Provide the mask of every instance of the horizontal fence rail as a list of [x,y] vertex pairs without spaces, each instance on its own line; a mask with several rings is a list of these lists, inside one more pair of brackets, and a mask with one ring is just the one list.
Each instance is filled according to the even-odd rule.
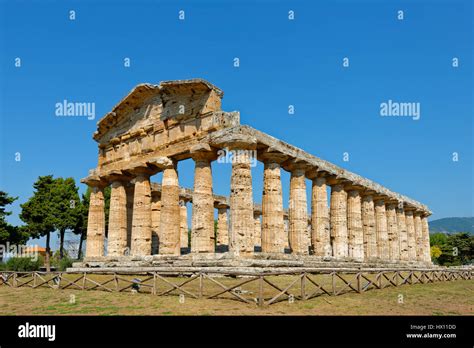
[[85,272],[24,272],[6,271],[0,272],[0,286],[15,288],[47,288],[56,289],[99,290],[107,292],[140,293],[162,296],[170,295],[200,299],[230,299],[260,306],[265,306],[284,301],[306,300],[321,296],[336,296],[352,292],[361,293],[371,290],[406,285],[473,279],[474,270],[419,270],[332,270],[323,269],[286,272],[243,272],[192,270],[178,272],[174,271],[121,272],[107,271],[93,272],[93,270]]

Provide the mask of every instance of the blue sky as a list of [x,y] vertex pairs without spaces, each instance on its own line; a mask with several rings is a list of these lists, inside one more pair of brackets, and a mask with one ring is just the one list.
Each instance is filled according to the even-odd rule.
[[[242,122],[428,205],[435,212],[431,219],[473,215],[473,10],[471,1],[320,1],[12,1],[0,0],[0,157],[0,188],[19,198],[12,208],[11,222],[18,224],[19,207],[32,193],[32,185],[39,175],[72,176],[78,181],[97,165],[97,147],[92,137],[97,121],[138,83],[200,77],[208,80],[224,90],[223,110],[240,110]],[[64,101],[95,102],[97,119],[55,117],[55,103]],[[421,117],[416,121],[408,117],[380,117],[380,104],[389,100],[420,103]],[[214,164],[214,189],[217,194],[229,194],[230,167]],[[179,164],[181,186],[193,186],[192,160]],[[260,203],[263,167],[259,164],[253,172],[255,199]],[[289,176],[286,172],[283,177],[284,199],[288,200]],[[131,67],[124,68],[124,58],[131,58]],[[295,115],[288,114],[288,105],[295,105]],[[179,10],[185,10],[185,21],[178,19]],[[233,67],[234,57],[240,58],[240,68]],[[75,21],[69,19],[69,10],[77,12]],[[398,10],[404,11],[404,20],[397,20]],[[458,68],[452,66],[453,57],[460,59]],[[288,20],[289,10],[294,10],[295,20]],[[349,58],[349,67],[342,67],[344,57]],[[16,57],[21,58],[21,67],[15,67]],[[21,161],[15,161],[16,152],[21,153]],[[343,161],[344,152],[349,153],[349,161]],[[459,161],[453,161],[453,152],[458,153]]]

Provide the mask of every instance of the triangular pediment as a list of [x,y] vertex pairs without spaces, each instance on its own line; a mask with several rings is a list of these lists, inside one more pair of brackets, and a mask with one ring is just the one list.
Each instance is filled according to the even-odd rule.
[[98,123],[98,128],[94,135],[94,139],[101,143],[106,143],[115,138],[128,134],[132,134],[151,127],[156,128],[166,127],[167,121],[172,119],[175,123],[199,117],[210,112],[221,110],[221,100],[223,96],[223,92],[212,84],[202,79],[163,81],[159,85],[147,84],[139,84],[106,115]]

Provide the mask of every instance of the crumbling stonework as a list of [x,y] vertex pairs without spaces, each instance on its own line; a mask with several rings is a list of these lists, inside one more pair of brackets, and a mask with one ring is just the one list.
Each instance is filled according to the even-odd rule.
[[[180,252],[215,257],[219,253],[228,253],[229,257],[248,260],[259,256],[285,259],[287,253],[307,263],[313,258],[319,262],[344,262],[428,265],[430,261],[428,217],[431,213],[425,205],[348,171],[246,125],[240,125],[240,113],[221,111],[222,90],[204,80],[165,81],[158,85],[146,84],[138,85],[99,122],[94,137],[99,147],[98,166],[83,180],[91,189],[86,248],[86,260],[128,257],[139,259],[154,256],[181,259]],[[212,166],[231,163],[230,198],[214,195]],[[191,158],[195,165],[193,190],[179,187],[178,162]],[[253,203],[252,174],[257,160],[264,163],[262,206]],[[289,211],[283,209],[281,170],[291,172]],[[107,250],[104,254],[105,236],[104,188],[109,185],[111,189]],[[312,180],[311,215],[308,220],[308,204],[306,194],[306,179]],[[191,236],[188,242],[187,202],[192,207]],[[162,172],[162,184],[152,183],[150,178]],[[214,230],[215,209],[217,209],[217,234]],[[327,197],[327,186],[331,187],[330,203]]]

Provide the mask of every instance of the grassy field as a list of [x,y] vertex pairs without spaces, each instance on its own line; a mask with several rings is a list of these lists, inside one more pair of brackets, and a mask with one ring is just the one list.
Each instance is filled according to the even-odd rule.
[[[130,293],[111,293],[97,290],[87,291],[69,289],[59,290],[48,288],[33,289],[25,287],[20,288],[0,287],[0,315],[198,315],[474,315],[474,280],[459,280],[455,281],[424,284],[406,285],[395,288],[391,287],[380,290],[371,290],[361,294],[349,293],[338,296],[321,296],[305,301],[285,301],[261,308],[254,304],[248,304],[236,301],[229,297],[221,299],[194,299],[188,296],[180,299],[177,295],[161,296],[154,296],[150,294]],[[190,284],[190,289],[196,285]]]

